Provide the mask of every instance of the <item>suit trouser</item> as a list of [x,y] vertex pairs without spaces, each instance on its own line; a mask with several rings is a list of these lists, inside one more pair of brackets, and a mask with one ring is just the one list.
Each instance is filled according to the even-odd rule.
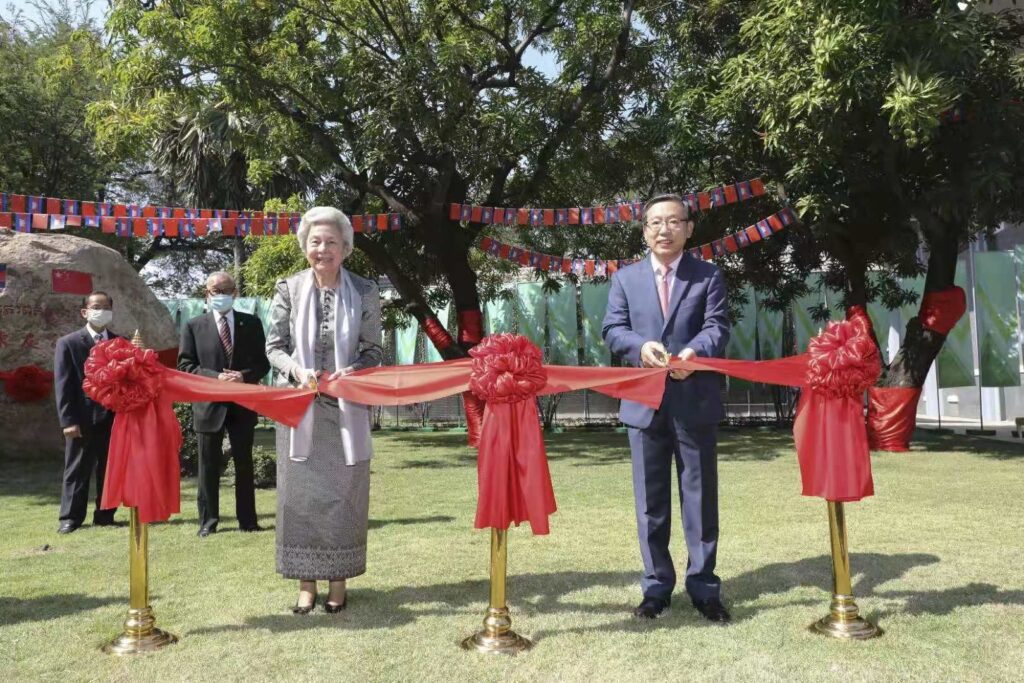
[[227,432],[235,468],[236,514],[240,528],[251,528],[257,524],[254,487],[254,475],[252,453],[255,426],[250,416],[240,416],[235,411],[234,406],[230,406],[222,429],[216,432],[197,432],[199,454],[198,471],[198,494],[197,498],[200,527],[216,527],[219,522],[219,484],[223,454],[223,435]]
[[716,439],[717,424],[685,427],[659,410],[647,429],[628,429],[631,448],[634,491],[639,539],[644,571],[641,583],[644,596],[669,600],[676,583],[676,574],[669,548],[671,527],[672,461],[676,464],[679,493],[688,557],[685,583],[687,591],[693,599],[701,601],[720,596],[721,580],[714,574],[719,530]]
[[65,462],[59,518],[61,522],[70,522],[80,525],[85,521],[88,505],[89,482],[91,477],[95,471],[96,491],[94,522],[112,521],[116,507],[108,510],[100,510],[113,415],[94,425],[80,425],[82,437],[65,439]]

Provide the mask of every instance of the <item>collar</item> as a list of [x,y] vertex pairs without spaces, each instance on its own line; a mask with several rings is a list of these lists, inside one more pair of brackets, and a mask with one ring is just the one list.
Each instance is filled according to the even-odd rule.
[[86,323],[85,330],[88,335],[89,335],[90,339],[94,339],[96,335],[100,335],[104,341],[110,338],[107,330],[97,330],[92,327],[90,323]]
[[[671,262],[668,267],[672,269],[672,272],[678,274],[678,270],[680,262],[682,259],[685,251],[680,253],[678,257]],[[650,257],[653,270],[656,274],[660,274],[661,270],[663,267],[652,252]]]
[[229,323],[233,322],[233,308],[223,313],[213,310],[215,321],[219,324],[221,318],[227,318]]

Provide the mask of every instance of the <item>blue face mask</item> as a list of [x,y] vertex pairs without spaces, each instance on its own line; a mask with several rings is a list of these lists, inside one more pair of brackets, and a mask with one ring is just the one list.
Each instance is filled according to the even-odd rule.
[[209,296],[210,306],[216,311],[220,313],[225,313],[233,307],[234,297],[228,294],[218,294]]

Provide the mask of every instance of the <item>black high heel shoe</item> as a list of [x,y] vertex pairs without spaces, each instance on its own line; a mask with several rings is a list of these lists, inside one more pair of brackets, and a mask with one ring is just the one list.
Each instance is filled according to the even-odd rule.
[[335,614],[340,612],[346,609],[347,603],[347,591],[345,596],[340,604],[335,604],[325,600],[324,607],[324,612],[331,614]]
[[316,605],[317,601],[317,596],[315,593],[312,603],[308,606],[303,606],[296,604],[292,609],[292,613],[296,615],[307,615],[312,612]]

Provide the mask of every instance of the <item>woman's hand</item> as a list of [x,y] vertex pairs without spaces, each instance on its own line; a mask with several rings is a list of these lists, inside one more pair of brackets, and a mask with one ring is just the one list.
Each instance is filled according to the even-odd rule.
[[295,380],[299,386],[307,388],[314,389],[317,387],[317,378],[320,373],[317,370],[311,369],[296,368],[293,372]]
[[328,378],[328,380],[333,380],[352,373],[354,369],[351,365],[342,369],[336,371],[331,374]]

